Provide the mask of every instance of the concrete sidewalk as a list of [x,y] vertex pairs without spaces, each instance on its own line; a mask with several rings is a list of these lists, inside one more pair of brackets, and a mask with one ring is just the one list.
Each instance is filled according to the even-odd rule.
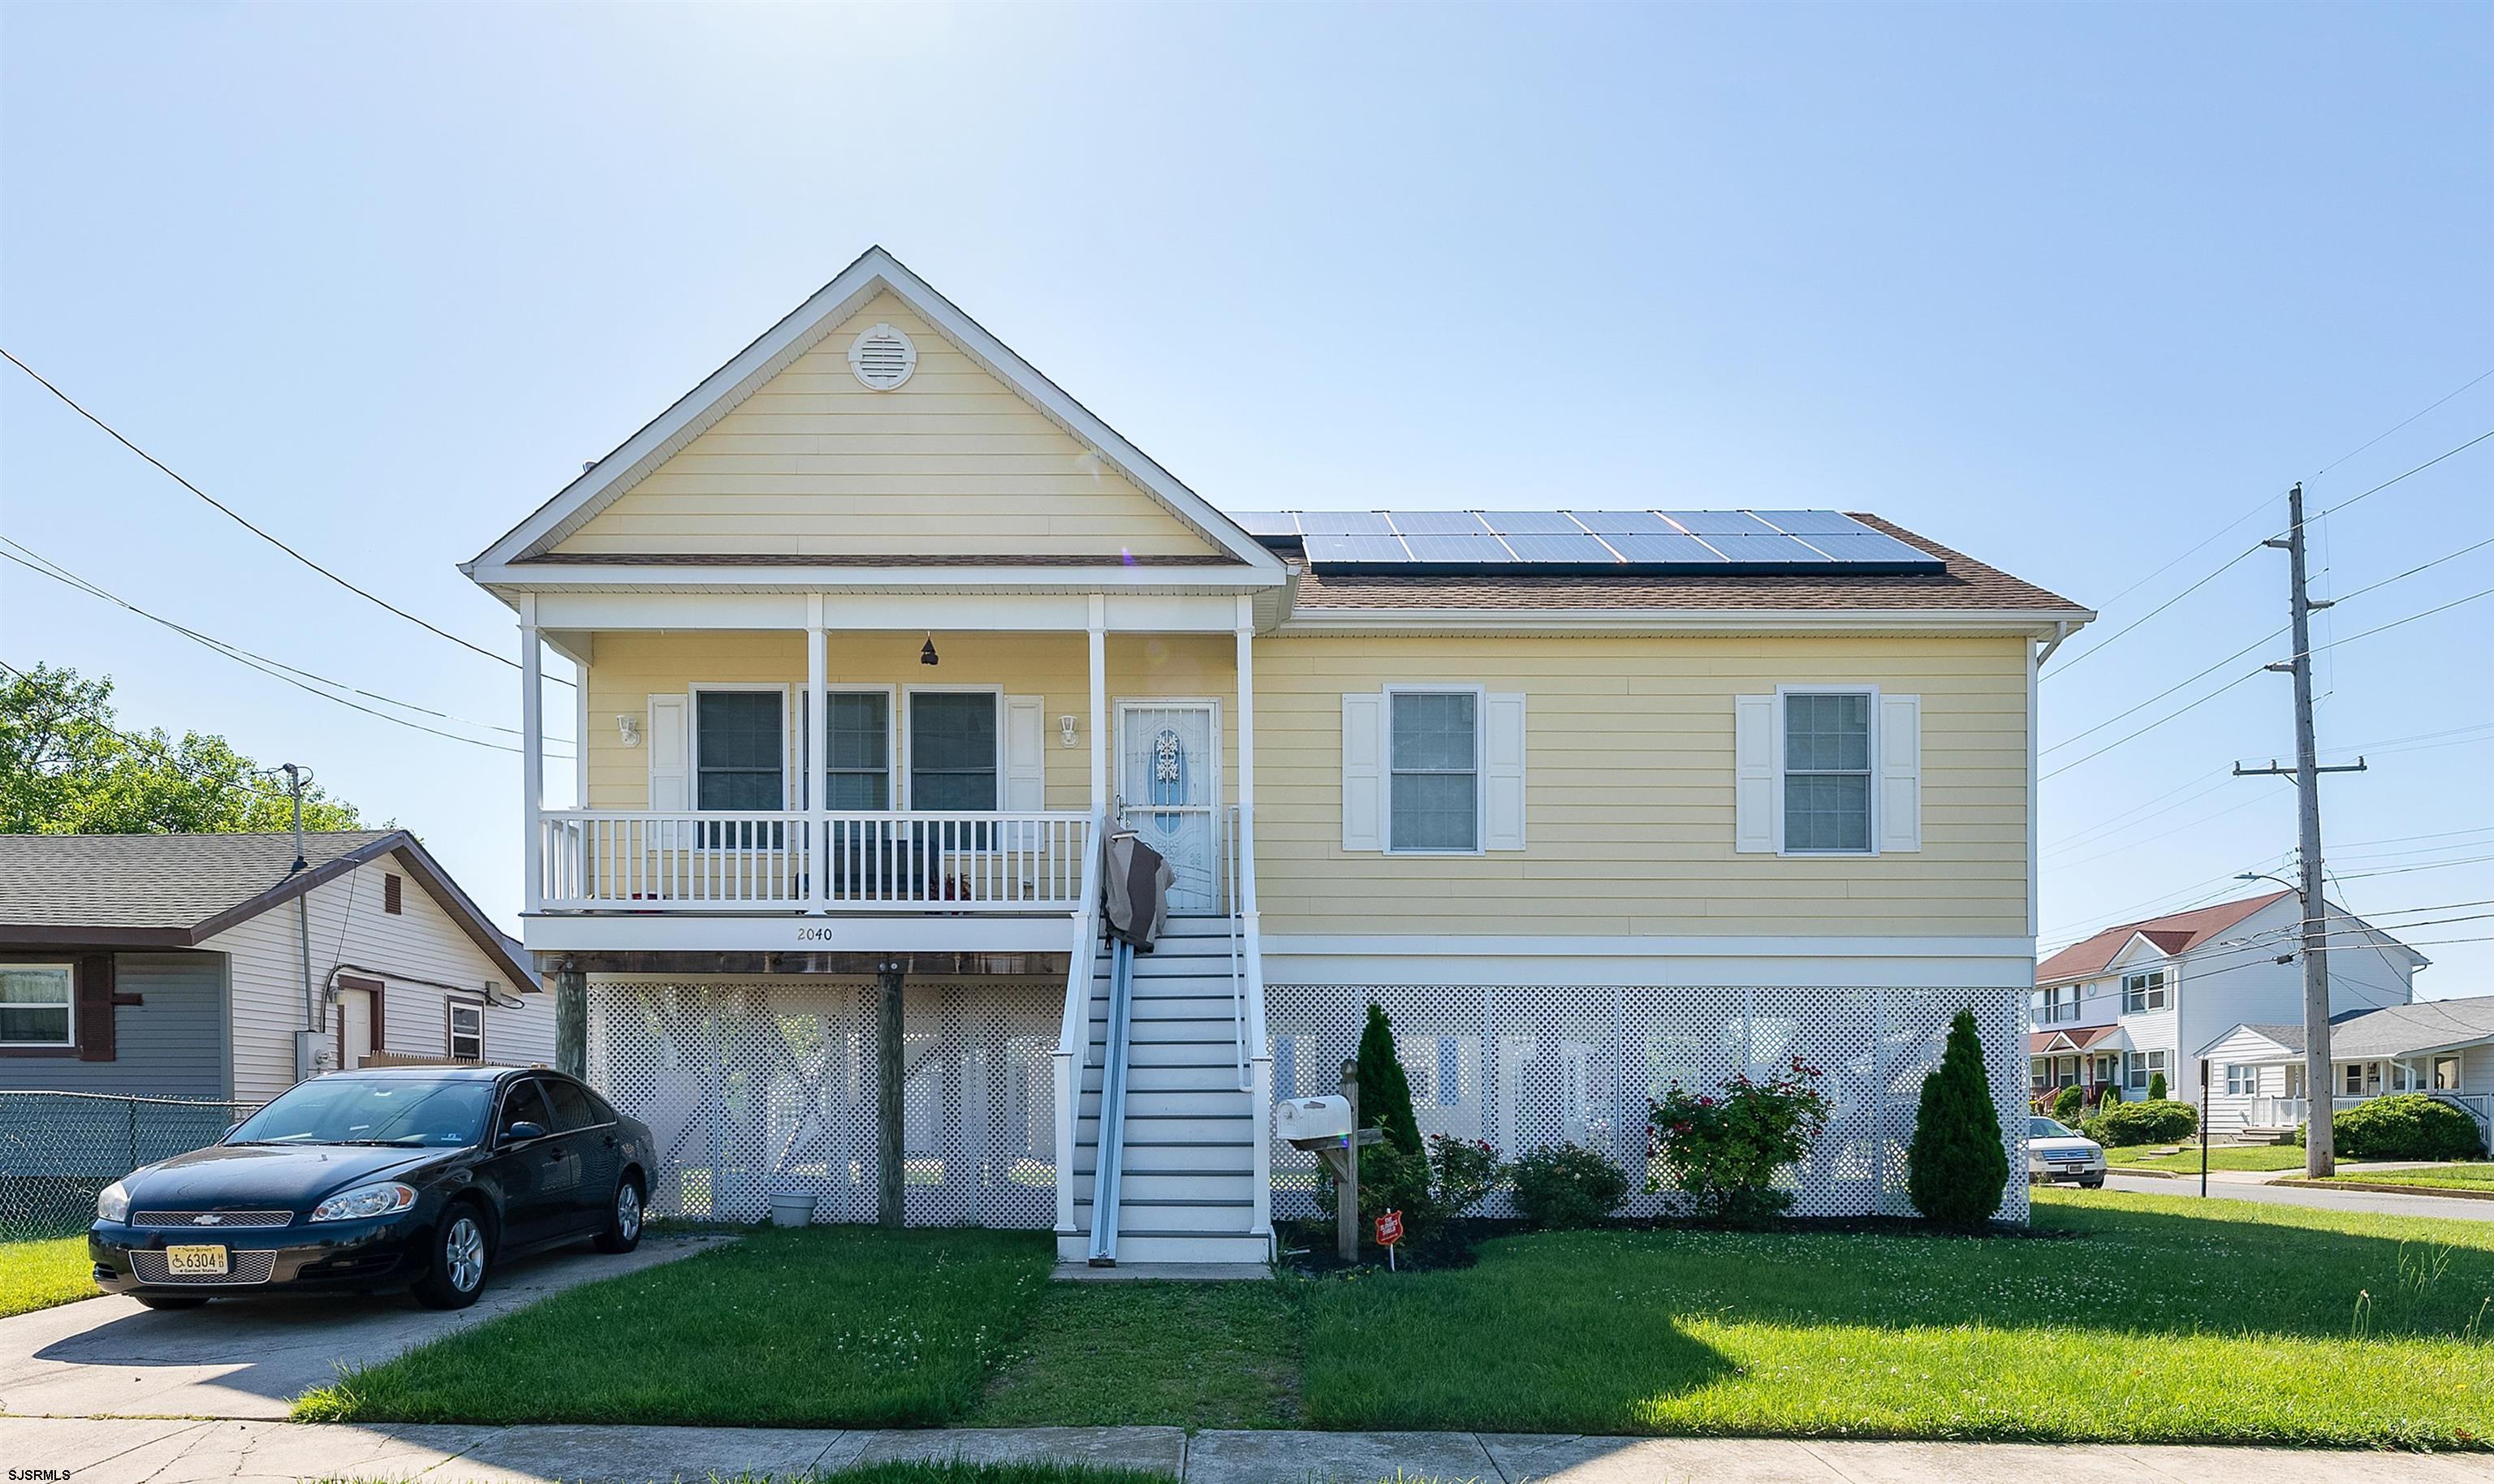
[[2268,1484],[2443,1484],[2494,1480],[2494,1457],[2238,1448],[1633,1439],[1450,1433],[1201,1432],[1163,1427],[893,1431],[630,1427],[309,1426],[275,1422],[0,1417],[0,1467],[10,1478],[71,1479],[82,1484],[250,1484],[312,1478],[493,1484],[595,1479],[626,1484],[740,1475],[801,1475],[891,1460],[1052,1461],[1142,1471],[1196,1484],[2204,1484],[2208,1479],[2251,1477]]

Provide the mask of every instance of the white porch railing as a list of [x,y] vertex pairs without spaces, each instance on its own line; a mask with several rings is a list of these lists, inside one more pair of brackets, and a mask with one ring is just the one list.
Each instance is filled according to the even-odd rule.
[[1085,862],[1095,828],[1089,815],[1077,812],[767,812],[549,810],[540,815],[540,910],[552,911],[1073,912],[1082,903]]
[[1089,829],[1080,855],[1078,905],[1059,1042],[1051,1059],[1055,1102],[1054,1139],[1057,1176],[1055,1183],[1055,1230],[1060,1234],[1075,1234],[1075,1148],[1080,1110],[1080,1091],[1088,1050],[1089,1014],[1100,930],[1102,852],[1105,835],[1099,815],[1086,819]]

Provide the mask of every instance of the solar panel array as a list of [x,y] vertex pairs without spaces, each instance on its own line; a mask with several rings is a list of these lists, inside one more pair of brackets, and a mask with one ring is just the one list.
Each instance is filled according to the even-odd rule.
[[1554,575],[1612,572],[1938,572],[1941,560],[1840,511],[1353,511],[1238,512],[1232,519],[1267,546],[1299,546],[1313,567],[1408,571],[1517,570]]

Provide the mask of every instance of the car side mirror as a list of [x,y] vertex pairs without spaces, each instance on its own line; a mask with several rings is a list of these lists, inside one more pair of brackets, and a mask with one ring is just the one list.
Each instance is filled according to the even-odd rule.
[[526,1141],[545,1136],[547,1131],[543,1125],[532,1121],[521,1120],[507,1125],[503,1131],[502,1143],[513,1143]]

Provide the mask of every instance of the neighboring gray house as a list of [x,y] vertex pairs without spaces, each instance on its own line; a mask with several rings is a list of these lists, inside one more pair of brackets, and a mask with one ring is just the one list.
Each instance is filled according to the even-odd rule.
[[530,1064],[553,1059],[553,1014],[514,942],[503,936],[406,830],[307,833],[299,870],[292,834],[0,835],[0,1088],[262,1102],[310,1075],[393,1059],[441,1059]]
[[[2423,1002],[2345,1013],[2330,1017],[2331,1095],[2338,1109],[2384,1095],[2422,1092],[2462,1105],[2478,1119],[2481,1133],[2494,1132],[2494,994]],[[2238,1023],[2200,1051],[2211,1077],[2210,1123],[2214,1130],[2293,1128],[2309,1117],[2304,1061],[2305,1036],[2301,1023]]]

